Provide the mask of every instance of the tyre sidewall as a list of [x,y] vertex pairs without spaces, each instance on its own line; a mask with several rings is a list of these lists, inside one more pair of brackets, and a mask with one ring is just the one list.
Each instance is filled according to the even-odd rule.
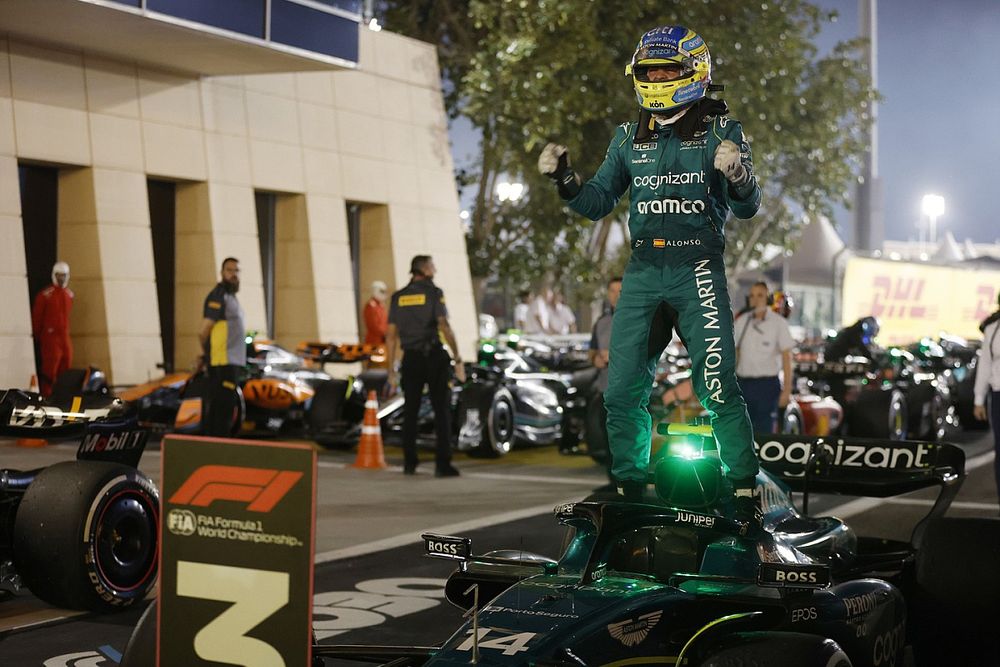
[[507,388],[500,387],[495,393],[487,413],[487,418],[483,426],[484,430],[482,441],[483,447],[490,456],[503,456],[509,453],[513,446],[514,436],[514,424],[515,406],[513,397]]
[[[19,507],[14,529],[14,563],[25,584],[38,597],[53,605],[104,612],[123,609],[143,598],[156,581],[159,500],[157,490],[150,480],[136,469],[113,463],[90,461],[71,461],[57,464],[42,470],[29,487]],[[142,545],[150,560],[138,569],[141,575],[135,584],[124,588],[117,587],[103,574],[97,539],[102,513],[123,494],[143,505],[150,543]]]

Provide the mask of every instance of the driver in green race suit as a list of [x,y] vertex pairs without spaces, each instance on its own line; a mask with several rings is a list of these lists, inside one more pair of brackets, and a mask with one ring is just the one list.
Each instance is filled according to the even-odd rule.
[[753,172],[750,148],[739,122],[728,117],[726,103],[706,96],[711,79],[711,61],[706,43],[694,31],[676,25],[651,29],[640,40],[625,75],[631,74],[640,110],[639,122],[619,125],[596,175],[585,183],[572,171],[566,147],[550,142],[539,157],[539,171],[555,180],[560,195],[573,210],[595,221],[609,214],[625,191],[630,193],[629,226],[632,250],[612,326],[608,388],[605,393],[609,441],[613,457],[612,473],[625,500],[638,501],[645,487],[650,453],[651,419],[647,408],[657,360],[667,340],[650,343],[649,331],[657,317],[676,327],[690,354],[695,390],[711,421],[736,497],[737,514],[760,524],[760,510],[752,495],[758,468],[747,409],[736,380],[732,314],[725,273],[723,226],[730,211],[739,218],[752,218],[760,206],[761,192]]

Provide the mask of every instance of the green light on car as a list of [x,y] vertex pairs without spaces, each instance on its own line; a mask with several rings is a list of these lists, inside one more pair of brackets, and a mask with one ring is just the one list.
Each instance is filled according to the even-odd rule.
[[701,448],[685,439],[676,439],[667,444],[668,455],[681,457],[689,460],[701,457]]

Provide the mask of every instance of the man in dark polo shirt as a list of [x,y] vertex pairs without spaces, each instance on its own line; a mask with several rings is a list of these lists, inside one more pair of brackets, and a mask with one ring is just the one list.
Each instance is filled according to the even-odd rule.
[[236,297],[239,287],[239,261],[229,256],[223,261],[221,269],[221,280],[206,297],[203,311],[204,317],[199,336],[204,355],[203,359],[208,373],[209,385],[202,422],[202,430],[205,435],[220,437],[232,434],[234,414],[238,404],[237,383],[246,364],[246,351],[244,313]]
[[436,270],[430,255],[417,255],[411,262],[411,282],[391,296],[386,343],[390,388],[397,385],[395,362],[398,342],[404,352],[401,364],[402,384],[405,399],[403,428],[404,474],[415,474],[418,463],[416,444],[418,414],[424,386],[428,385],[428,391],[435,417],[436,437],[436,477],[458,477],[459,471],[451,465],[450,405],[448,384],[451,361],[441,342],[442,336],[450,348],[455,364],[455,375],[459,382],[465,382],[464,370],[453,331],[449,325],[443,292],[432,283]]

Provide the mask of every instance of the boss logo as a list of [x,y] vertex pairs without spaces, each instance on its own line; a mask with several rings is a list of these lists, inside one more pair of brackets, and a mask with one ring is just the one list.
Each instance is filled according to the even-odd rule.
[[829,570],[822,566],[790,565],[771,563],[761,563],[758,575],[758,583],[763,586],[778,588],[823,588],[828,586],[830,582]]
[[428,533],[422,535],[425,545],[425,555],[429,556],[455,560],[465,560],[471,556],[471,540],[468,538],[456,537]]
[[453,543],[445,543],[443,542],[427,541],[427,551],[435,553],[453,555],[458,555],[458,545]]
[[794,583],[818,583],[817,572],[814,571],[810,572],[788,571],[778,570],[775,573],[775,581],[779,582]]

